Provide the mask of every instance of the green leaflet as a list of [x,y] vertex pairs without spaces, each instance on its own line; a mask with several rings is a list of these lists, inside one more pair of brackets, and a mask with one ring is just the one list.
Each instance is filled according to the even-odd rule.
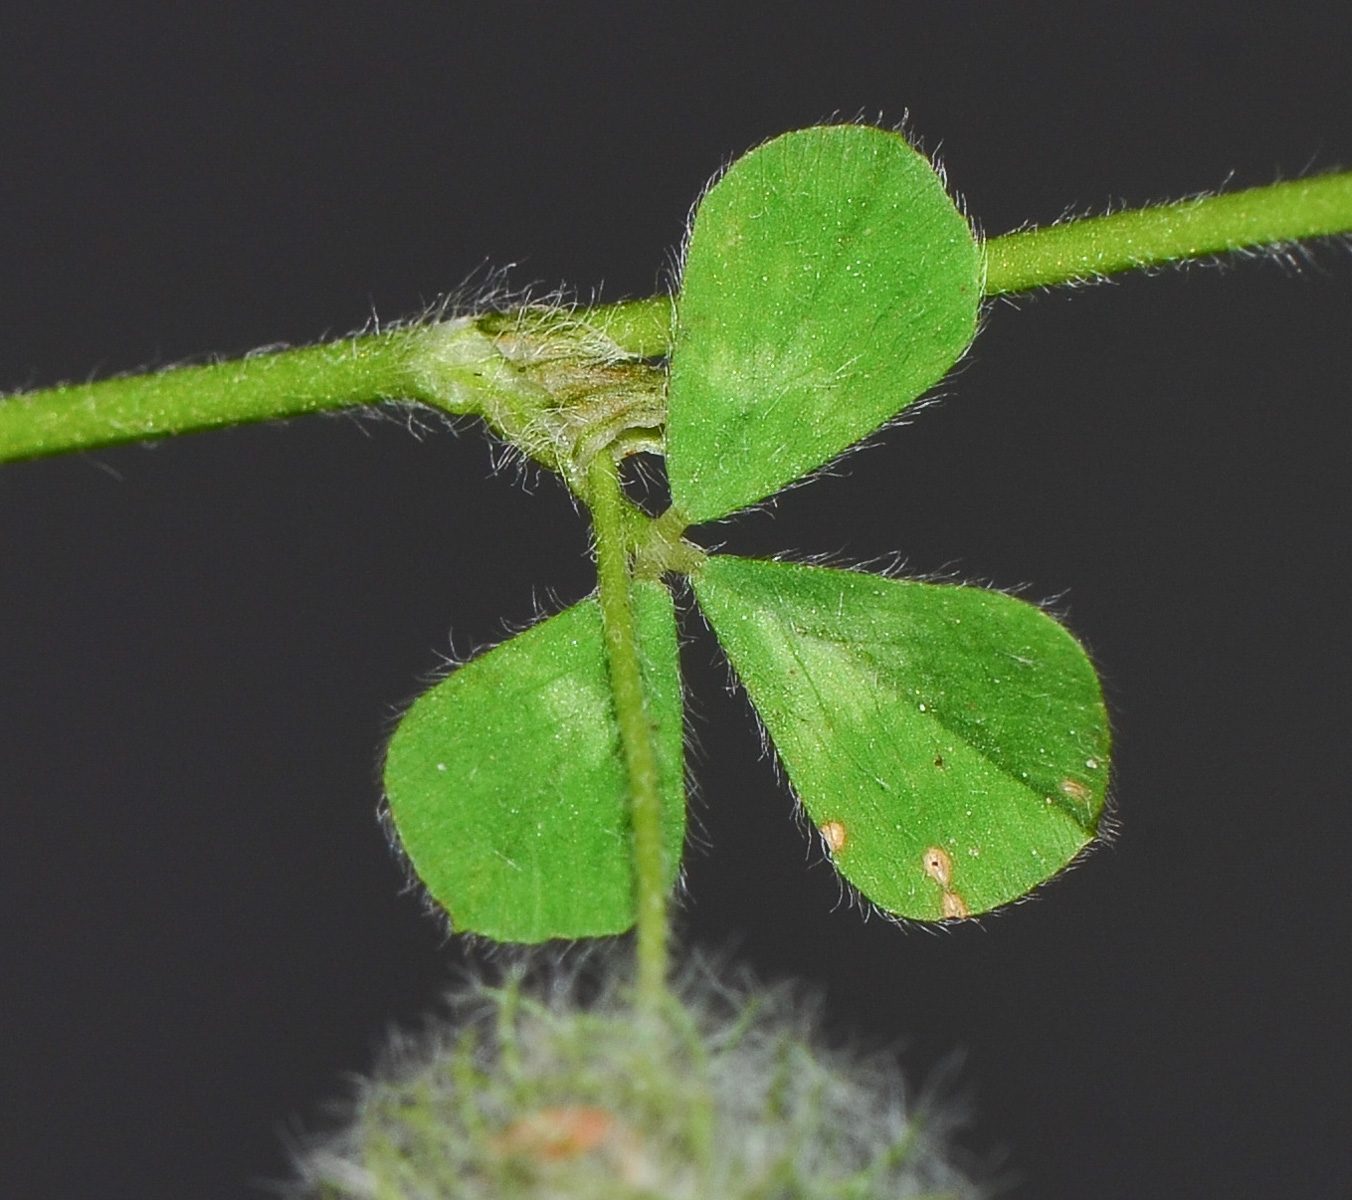
[[[790,778],[841,871],[862,894],[894,915],[930,920],[980,913],[1016,899],[1061,869],[1094,837],[1104,802],[1109,736],[1099,684],[1085,654],[1065,630],[1034,606],[982,589],[893,581],[865,574],[726,557],[667,559],[650,554],[645,568],[689,570],[697,595],[775,743]],[[836,456],[920,396],[960,357],[975,332],[983,264],[974,237],[927,160],[894,133],[849,124],[784,134],[737,161],[701,202],[688,246],[670,362],[666,446],[675,525],[716,519],[767,496]],[[597,602],[590,599],[511,640],[443,680],[414,704],[391,740],[385,782],[395,826],[417,874],[460,930],[518,943],[619,933],[635,923],[634,872],[628,790]],[[633,584],[644,687],[661,779],[665,879],[675,880],[684,828],[681,695],[672,600],[657,583]]]
[[715,556],[692,578],[698,599],[762,719],[800,799],[831,849],[836,866],[863,895],[890,913],[925,920],[979,913],[1012,901],[1060,870],[1094,835],[1104,800],[1110,738],[1099,683],[1084,652],[1069,633],[1035,606],[985,589],[892,580],[851,571]]
[[[599,604],[593,597],[550,618],[463,666],[420,697],[404,717],[389,744],[384,783],[395,828],[417,874],[434,898],[447,909],[454,929],[503,941],[527,943],[619,933],[633,925],[635,917],[627,784],[607,671]],[[683,731],[674,611],[665,587],[636,581],[633,594],[643,673],[662,785],[667,876],[674,885],[684,836]]]
[[935,383],[961,355],[975,334],[981,269],[978,246],[935,171],[900,135],[862,125],[815,127],[778,137],[736,161],[700,203],[685,260],[670,369],[667,463],[674,504],[692,523],[713,519],[755,502],[824,463],[882,424]]

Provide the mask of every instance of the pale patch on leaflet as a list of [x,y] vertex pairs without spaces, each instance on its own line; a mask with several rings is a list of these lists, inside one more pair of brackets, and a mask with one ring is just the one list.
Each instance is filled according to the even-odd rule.
[[939,884],[942,890],[941,901],[941,910],[943,919],[957,919],[969,917],[969,910],[963,896],[952,887],[953,870],[951,858],[945,850],[938,846],[930,846],[922,853],[922,868],[925,874]]
[[941,848],[934,845],[926,849],[922,857],[923,868],[925,874],[939,883],[941,887],[948,891],[950,884],[952,866],[950,856]]
[[836,820],[829,820],[819,827],[819,831],[828,848],[832,854],[838,853],[845,847],[848,837],[846,828],[842,823]]

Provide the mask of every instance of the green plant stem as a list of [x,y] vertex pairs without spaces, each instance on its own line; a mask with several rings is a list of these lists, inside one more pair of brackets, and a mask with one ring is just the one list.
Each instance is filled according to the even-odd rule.
[[996,295],[1098,277],[1162,263],[1352,231],[1352,172],[1344,172],[1093,218],[1003,236],[986,241],[986,295]]
[[635,619],[632,606],[627,527],[617,468],[608,451],[595,456],[587,473],[589,502],[597,544],[598,583],[609,672],[630,789],[637,917],[637,992],[639,1003],[652,1012],[665,1005],[667,962],[667,903],[661,839],[661,805],[657,763],[644,696]]
[[[424,403],[454,414],[473,414],[495,419],[537,402],[538,387],[526,380],[473,318],[457,318],[239,360],[55,388],[0,400],[0,461],[29,458],[209,428],[392,400]],[[996,295],[1093,278],[1166,262],[1352,232],[1352,171],[1012,233],[985,242],[985,294]],[[674,307],[670,296],[579,309],[569,314],[570,321],[602,333],[623,353],[641,359],[658,358],[670,352]]]
[[626,353],[642,358],[660,358],[670,353],[673,330],[674,304],[672,296],[661,294],[653,297],[578,310],[579,319],[603,332],[617,343]]
[[110,445],[206,428],[302,414],[389,399],[430,399],[426,387],[409,365],[418,330],[401,330],[393,333],[347,339],[335,343],[80,385],[68,385],[0,400],[0,460],[30,458],[68,450]]
[[[500,352],[494,340],[470,318],[457,318],[309,347],[84,384],[65,385],[0,400],[0,462],[143,440],[204,429],[390,401],[419,402],[452,413],[495,417],[519,408],[522,392],[530,404],[539,393]],[[629,353],[646,359],[667,352],[672,300],[661,296],[579,311],[576,317]]]

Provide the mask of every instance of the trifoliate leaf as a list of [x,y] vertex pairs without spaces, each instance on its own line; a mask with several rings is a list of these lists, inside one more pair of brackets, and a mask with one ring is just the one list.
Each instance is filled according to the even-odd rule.
[[[393,735],[385,766],[385,786],[395,828],[414,869],[433,897],[447,910],[455,930],[485,935],[499,941],[530,943],[620,933],[634,924],[635,912],[627,780],[607,672],[599,603],[589,598],[511,639],[449,675],[414,703]],[[685,815],[682,757],[682,712],[674,615],[670,596],[660,584],[633,584],[643,678],[660,774],[667,877],[674,884],[680,858]]]
[[794,787],[842,874],[869,899],[891,914],[926,920],[975,914],[1014,900],[1062,868],[1095,834],[1105,795],[1110,736],[1099,683],[1084,651],[1065,629],[1033,605],[985,589],[894,580],[857,572],[714,555],[692,579],[697,597],[766,727]]
[[971,231],[930,164],[897,134],[861,125],[812,128],[776,138],[736,161],[700,203],[685,258],[670,375],[667,463],[674,504],[692,523],[717,518],[762,498],[823,464],[893,416],[937,381],[963,352],[974,335],[980,291],[980,256]]

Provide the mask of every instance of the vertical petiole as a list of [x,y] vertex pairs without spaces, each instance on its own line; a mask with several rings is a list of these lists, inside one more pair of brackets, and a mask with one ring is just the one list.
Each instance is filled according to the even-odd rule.
[[611,685],[629,783],[637,917],[637,997],[640,1005],[652,1012],[663,1007],[667,994],[667,901],[661,832],[661,798],[652,726],[645,701],[632,596],[627,529],[617,466],[608,450],[595,456],[587,473],[588,497],[596,540],[599,593]]

